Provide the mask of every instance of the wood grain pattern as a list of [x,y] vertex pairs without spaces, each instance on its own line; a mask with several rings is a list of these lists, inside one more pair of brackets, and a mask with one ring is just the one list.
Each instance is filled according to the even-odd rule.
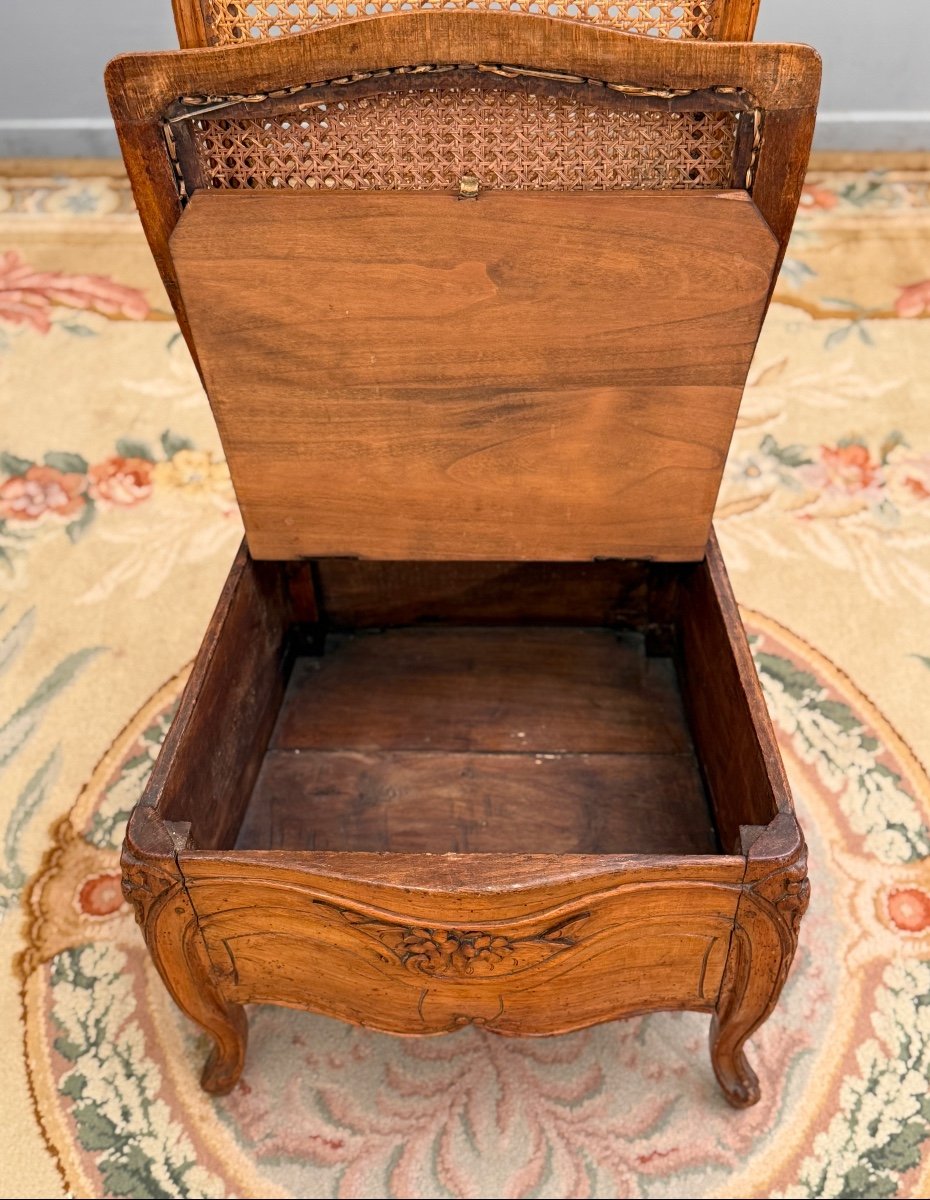
[[201,0],[172,0],[172,9],[179,43],[182,48],[194,48],[208,46],[213,40],[209,33],[204,11]]
[[672,662],[645,657],[641,634],[618,634],[608,629],[530,628],[423,628],[328,636],[324,656],[298,659],[271,743],[274,749],[328,749],[548,753],[683,753],[691,748]]
[[121,857],[123,893],[134,909],[154,963],[166,987],[180,1009],[208,1035],[212,1046],[201,1075],[202,1088],[213,1093],[227,1093],[236,1084],[244,1065],[248,1034],[247,1019],[243,1007],[221,994],[201,931],[199,918],[192,905],[177,858],[179,849],[186,844],[187,829],[162,820],[151,805],[140,801],[131,816]]
[[[740,857],[693,857],[687,878],[676,859],[522,857],[520,866],[512,856],[398,856],[413,871],[403,882],[375,881],[369,865],[385,856],[307,855],[303,870],[280,855],[241,855],[234,878],[215,856],[185,852],[179,857],[223,994],[236,1002],[269,1001],[305,1007],[397,1033],[438,1033],[474,1023],[504,1034],[549,1034],[661,1007],[714,1009],[745,867]],[[355,857],[365,863],[352,878],[326,863]],[[230,884],[245,908],[230,909]],[[451,866],[460,880],[438,885]]]
[[195,822],[195,844],[205,847],[229,846],[233,843],[283,697],[287,673],[289,612],[281,567],[253,562],[242,544],[203,641],[179,707],[140,803],[156,809],[166,822]]
[[806,844],[793,812],[780,812],[762,831],[755,831],[754,840],[746,839],[747,867],[741,891],[730,948],[710,1034],[711,1059],[717,1079],[733,1107],[749,1107],[760,1098],[759,1082],[744,1053],[745,1042],[772,1012],[786,980],[797,948],[799,926],[810,900]]
[[266,757],[236,844],[237,849],[352,851],[388,851],[396,853],[661,854],[712,854],[716,848],[714,830],[697,765],[690,754],[468,754],[449,752],[318,752],[272,752]]
[[729,85],[749,92],[765,110],[812,107],[818,102],[820,57],[811,47],[778,43],[723,43],[639,38],[616,30],[543,18],[529,21],[519,13],[433,10],[392,14],[391,20],[334,25],[277,41],[257,41],[241,46],[118,55],[107,67],[106,81],[115,113],[123,122],[150,120],[183,95],[266,92],[307,80],[338,78],[362,71],[401,65],[487,61],[518,64],[535,69],[556,68],[582,77],[693,90]]
[[[740,889],[680,881],[637,888],[634,884],[586,897],[583,906],[553,907],[517,917],[513,912],[515,897],[498,905],[499,918],[470,929],[454,925],[416,926],[399,910],[358,909],[331,892],[324,897],[302,890],[282,893],[259,877],[241,892],[254,916],[225,910],[217,888],[198,882],[193,863],[186,875],[211,959],[224,974],[223,993],[236,1003],[273,1002],[305,1007],[395,1033],[439,1033],[474,1024],[502,1034],[536,1035],[557,1033],[638,1012],[664,1008],[714,1009]],[[680,916],[683,905],[689,914],[685,928]],[[277,933],[273,940],[264,933],[272,925]]]
[[721,8],[715,26],[715,39],[723,41],[751,40],[755,31],[761,0],[729,0]]
[[646,620],[651,565],[636,560],[585,563],[385,562],[331,559],[292,567],[311,576],[316,601],[329,629],[381,628],[426,623],[505,625],[517,624],[625,627],[641,628]]
[[740,847],[743,826],[765,827],[781,812],[791,811],[790,790],[729,579],[714,535],[709,545],[705,563],[682,571],[679,579],[681,648],[679,672],[692,731],[698,745],[723,847],[735,851]]
[[611,30],[508,13],[430,11],[395,14],[388,20],[336,25],[282,40],[162,54],[121,56],[108,66],[106,78],[108,96],[144,230],[196,362],[195,352],[167,244],[183,208],[161,122],[182,96],[267,93],[315,80],[336,79],[356,73],[409,64],[514,63],[544,72],[555,68],[579,77],[668,90],[698,91],[726,86],[752,97],[765,117],[752,191],[784,254],[809,153],[820,80],[819,58],[810,48],[773,45],[687,42],[630,36]]
[[670,660],[645,657],[643,635],[603,629],[521,628],[421,628],[328,637],[324,656],[298,659],[236,846],[243,849],[528,853],[713,853],[714,832]]
[[[771,233],[744,193],[490,193],[469,204],[437,193],[265,193],[195,195],[171,239],[172,251],[210,399],[225,445],[253,556],[270,559],[337,556],[389,559],[576,559],[651,556],[678,561],[701,557],[743,386],[762,321],[776,249]],[[559,271],[552,271],[551,246],[559,245]]]

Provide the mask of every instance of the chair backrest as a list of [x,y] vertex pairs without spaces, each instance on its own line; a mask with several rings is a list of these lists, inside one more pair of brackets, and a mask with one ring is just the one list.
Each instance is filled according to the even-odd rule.
[[181,0],[172,0],[180,44],[185,48],[240,44],[256,39],[271,38],[306,32],[323,26],[405,12],[438,10],[505,11],[594,24],[633,34],[681,39],[752,40],[760,0],[649,0],[588,3],[584,0],[447,0],[325,0]]
[[183,325],[183,310],[174,283],[167,241],[190,195],[201,189],[285,187],[425,190],[455,187],[464,167],[485,187],[586,190],[736,187],[750,192],[785,251],[809,155],[820,80],[819,57],[808,47],[758,44],[731,45],[638,38],[593,26],[521,18],[518,14],[441,11],[398,13],[389,20],[325,26],[312,33],[209,51],[120,55],[106,70],[108,97],[145,231]]
[[108,92],[143,224],[210,396],[255,557],[570,559],[637,557],[701,558],[746,373],[800,196],[819,88],[819,58],[808,47],[699,43],[633,37],[602,28],[502,14],[442,11],[399,14],[388,21],[330,26],[274,44],[125,57],[108,67]]

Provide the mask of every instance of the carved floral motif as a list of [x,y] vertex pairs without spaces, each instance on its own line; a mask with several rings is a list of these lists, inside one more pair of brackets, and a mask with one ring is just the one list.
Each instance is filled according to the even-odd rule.
[[462,974],[473,974],[482,967],[491,970],[514,953],[514,947],[508,938],[478,931],[461,932],[442,929],[413,928],[405,932],[399,947],[395,951],[402,959],[403,965],[410,969],[432,974],[450,971]]
[[801,920],[809,905],[811,888],[807,872],[806,846],[804,853],[787,871],[784,878],[785,887],[782,896],[775,900],[776,907],[791,929],[795,942],[798,936]]
[[796,944],[801,920],[808,907],[810,898],[810,885],[808,873],[806,844],[802,840],[797,854],[792,862],[753,884],[752,890],[762,896],[772,904],[790,931],[792,942]]
[[466,978],[491,975],[503,976],[542,963],[575,945],[577,927],[591,915],[584,911],[541,931],[518,934],[419,926],[377,920],[351,910],[341,909],[338,915],[389,950],[394,959],[409,971],[437,978]]
[[122,891],[126,900],[133,908],[138,923],[148,939],[148,922],[149,912],[154,901],[170,888],[178,886],[179,880],[158,868],[151,862],[144,862],[135,857],[125,845],[122,851],[120,862],[122,873]]

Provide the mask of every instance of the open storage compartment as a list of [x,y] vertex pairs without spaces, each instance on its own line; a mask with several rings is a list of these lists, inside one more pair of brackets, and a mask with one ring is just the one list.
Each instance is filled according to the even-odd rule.
[[242,551],[214,622],[215,640],[198,703],[224,737],[192,742],[192,776],[176,769],[157,803],[165,821],[190,823],[192,846],[212,850],[630,855],[699,855],[740,852],[739,826],[765,826],[778,814],[780,797],[767,768],[757,725],[764,718],[742,632],[715,547],[702,563],[677,565],[632,561],[589,564],[378,563],[323,561],[307,564],[255,563]]
[[132,815],[124,855],[125,881],[164,979],[183,1008],[213,1034],[218,1048],[205,1068],[204,1086],[222,1091],[236,1082],[245,1054],[245,1002],[287,1003],[396,1033],[437,1033],[476,1023],[501,1034],[549,1034],[656,1008],[713,1011],[712,1061],[727,1098],[741,1106],[759,1094],[741,1044],[774,1003],[791,959],[807,894],[805,852],[759,687],[716,543],[699,563],[610,562],[587,564],[254,562],[243,547],[232,571],[144,797]]

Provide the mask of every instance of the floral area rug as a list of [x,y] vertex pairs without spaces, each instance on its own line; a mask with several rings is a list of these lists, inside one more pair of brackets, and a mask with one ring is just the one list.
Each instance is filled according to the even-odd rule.
[[147,776],[240,536],[239,518],[210,414],[160,287],[122,178],[0,178],[0,572],[0,798],[5,853],[0,876],[0,1002],[6,1147],[0,1162],[0,1188],[6,1196],[238,1197],[918,1197],[930,1194],[930,780],[930,501],[930,175],[887,173],[812,175],[787,263],[758,349],[716,519],[810,845],[814,898],[784,1002],[750,1044],[764,1096],[756,1109],[734,1114],[716,1091],[706,1052],[707,1017],[664,1013],[554,1039],[509,1042],[473,1028],[439,1040],[400,1040],[283,1009],[254,1009],[246,1076],[230,1097],[209,1100],[196,1085],[205,1046],[160,987],[119,889],[118,850],[126,817]]

